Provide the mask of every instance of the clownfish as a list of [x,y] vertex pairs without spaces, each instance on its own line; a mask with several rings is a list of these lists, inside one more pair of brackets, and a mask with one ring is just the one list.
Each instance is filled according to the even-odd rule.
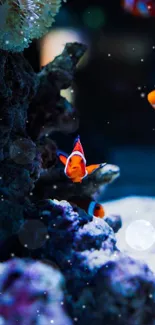
[[155,90],[154,90],[150,92],[147,97],[148,101],[155,110]]
[[74,146],[72,153],[69,156],[66,154],[60,151],[57,151],[57,154],[60,160],[65,166],[64,172],[66,176],[72,180],[72,182],[77,183],[81,183],[83,179],[84,178],[88,175],[95,171],[97,169],[102,167],[107,164],[106,163],[102,164],[98,164],[87,166],[86,165],[86,161],[84,153],[83,148],[80,141],[80,136],[79,136],[75,139]]
[[154,16],[155,14],[155,5],[153,1],[151,0],[124,0],[123,3],[123,5],[124,9],[125,9],[133,14],[133,15],[138,16],[142,16],[147,17]]
[[81,209],[85,210],[85,212],[92,216],[99,217],[99,218],[103,218],[105,215],[105,211],[102,205],[101,204],[91,200],[92,199],[85,199],[74,197],[72,197],[69,201],[71,205],[74,204],[81,208]]

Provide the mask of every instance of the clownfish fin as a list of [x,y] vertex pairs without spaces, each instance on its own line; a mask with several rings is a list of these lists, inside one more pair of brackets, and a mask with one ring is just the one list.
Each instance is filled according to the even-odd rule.
[[89,175],[96,171],[96,170],[101,168],[105,166],[106,164],[107,163],[103,163],[101,164],[97,164],[86,166],[86,170],[88,174]]
[[84,156],[84,151],[82,145],[80,141],[80,136],[78,135],[75,140],[73,146],[73,148],[72,153],[76,152],[74,151],[78,152]]
[[73,146],[74,147],[79,140],[80,142],[80,136],[78,135],[74,141]]
[[67,161],[68,155],[62,151],[57,150],[57,152],[56,152],[58,157],[59,157],[60,160],[65,166]]

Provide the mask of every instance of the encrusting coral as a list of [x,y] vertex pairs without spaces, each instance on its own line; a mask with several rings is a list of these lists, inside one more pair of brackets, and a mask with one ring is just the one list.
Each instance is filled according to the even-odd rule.
[[38,204],[38,213],[43,222],[48,225],[48,229],[49,239],[41,249],[39,254],[46,259],[53,260],[65,276],[67,290],[66,294],[68,305],[68,309],[73,318],[78,320],[80,324],[102,325],[103,323],[111,325],[154,325],[155,312],[153,307],[155,302],[155,278],[153,274],[146,265],[131,258],[119,252],[116,246],[116,240],[115,235],[111,227],[102,219],[89,216],[80,208],[74,209],[67,201],[45,200]]
[[65,282],[62,274],[51,266],[45,264],[37,261],[27,260],[22,260],[16,258],[0,265],[0,293],[1,291],[0,300],[0,324],[11,325],[17,324],[26,325],[36,324],[37,325],[46,325],[51,323],[55,323],[58,325],[71,325],[72,323],[70,319],[66,315],[63,304],[65,304],[63,291],[65,286]]

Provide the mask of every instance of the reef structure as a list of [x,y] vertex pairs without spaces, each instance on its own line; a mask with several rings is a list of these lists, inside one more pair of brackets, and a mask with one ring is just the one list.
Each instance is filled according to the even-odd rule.
[[[60,1],[27,1],[18,3],[7,0],[1,3],[0,11],[4,13],[4,20],[0,22],[1,35],[0,44],[0,190],[0,211],[1,215],[0,226],[0,236],[1,260],[14,255],[20,255],[23,259],[12,259],[0,265],[0,324],[13,325],[18,321],[22,325],[44,324],[55,323],[59,325],[69,325],[76,322],[82,325],[155,325],[155,277],[146,265],[124,255],[118,251],[115,234],[121,226],[121,220],[119,216],[108,216],[104,219],[94,218],[79,208],[62,199],[69,199],[71,195],[79,194],[86,196],[94,197],[101,188],[115,179],[119,174],[119,167],[107,165],[94,173],[83,182],[81,186],[74,187],[65,176],[63,171],[58,165],[55,169],[56,157],[56,147],[50,137],[47,143],[46,132],[51,135],[54,129],[64,132],[74,132],[78,126],[76,111],[60,94],[60,90],[68,88],[74,80],[77,63],[85,51],[85,46],[76,43],[67,44],[62,54],[36,74],[21,53],[11,53],[22,51],[34,37],[39,37],[45,33],[55,14],[60,5]],[[37,181],[44,181],[44,189],[49,178],[50,185],[49,192],[33,199],[33,190]],[[35,261],[24,259],[30,256],[41,261]],[[66,311],[61,307],[66,300]],[[38,227],[30,227],[32,223]],[[34,27],[40,21],[40,26]],[[44,261],[49,261],[48,267]],[[64,277],[66,286],[64,287]]]
[[28,260],[14,258],[9,261],[0,265],[0,290],[1,294],[0,299],[0,325],[13,325],[18,323],[22,325],[29,325],[33,324],[40,325],[45,325],[55,323],[59,325],[71,325],[72,323],[68,316],[67,317],[64,309],[65,303],[64,295],[63,291],[65,286],[65,282],[62,274],[51,266],[42,263],[38,261]]
[[43,171],[36,185],[36,190],[40,198],[48,199],[46,198],[55,198],[59,200],[65,199],[70,201],[73,197],[77,197],[97,199],[105,187],[110,184],[118,178],[120,174],[120,169],[117,165],[106,164],[106,165],[95,171],[84,179],[81,184],[74,183],[68,179],[64,173],[64,167],[57,165],[54,169],[52,168]]
[[[36,97],[41,86],[40,75],[36,74],[30,65],[21,53],[12,53],[1,50],[0,53],[0,139],[0,200],[1,219],[0,223],[1,227],[1,240],[2,240],[15,233],[24,221],[24,212],[31,203],[31,197],[34,186],[45,166],[47,167],[48,161],[53,167],[56,159],[56,154],[50,155],[52,147],[51,145],[49,153],[44,161],[46,146],[47,148],[46,138],[42,138],[40,142],[38,141],[34,142],[31,138],[31,132],[28,126],[28,118],[32,119],[28,112],[29,105],[33,98],[37,102]],[[70,74],[72,80],[76,64],[84,52],[85,48],[81,45],[75,44],[75,47],[78,53],[77,56],[73,44],[68,44],[64,54],[55,59],[55,73],[60,69],[56,62],[60,61],[61,65],[69,61],[68,66],[71,65]],[[51,106],[51,111],[57,109],[57,116],[59,115],[63,118],[66,113],[66,106],[62,110],[57,103],[61,100],[60,95],[54,97],[54,90],[57,95],[60,91],[61,85],[60,88],[54,87],[53,91],[53,95],[55,102],[53,109]],[[67,112],[67,122],[74,126],[70,130],[74,130],[75,123],[72,114]],[[48,91],[51,85],[54,81],[52,76],[49,83]],[[70,54],[73,53],[73,64],[71,63]],[[54,116],[51,112],[51,118],[48,119],[48,123]],[[62,80],[62,75],[57,80]],[[61,124],[63,133],[63,121]],[[53,141],[49,139],[50,144]],[[43,93],[39,93],[39,97]],[[18,215],[15,211],[19,211]],[[65,118],[64,123],[67,123]]]
[[[73,319],[81,324],[103,325],[103,323],[111,325],[117,324],[118,325],[153,325],[155,317],[154,307],[155,299],[155,277],[146,264],[135,260],[121,253],[118,249],[114,232],[105,220],[89,216],[82,210],[78,208],[73,208],[67,201],[45,200],[38,205],[38,211],[39,215],[48,226],[49,239],[41,249],[39,254],[45,258],[54,261],[65,277],[66,281],[66,296],[69,312]],[[114,216],[110,221],[116,231]]]

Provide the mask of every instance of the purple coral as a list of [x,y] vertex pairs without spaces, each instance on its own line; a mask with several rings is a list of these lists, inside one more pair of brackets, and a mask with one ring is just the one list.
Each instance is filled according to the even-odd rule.
[[104,220],[97,218],[93,218],[92,216],[88,215],[82,210],[77,207],[73,207],[66,201],[49,200],[45,200],[39,203],[39,216],[43,218],[46,223],[48,222],[48,230],[50,238],[46,245],[44,246],[43,250],[46,257],[51,258],[57,261],[58,265],[64,269],[68,264],[67,260],[74,260],[75,252],[80,252],[84,250],[95,249],[110,249],[111,252],[116,249],[115,245],[116,243],[115,236],[113,231]]
[[90,324],[97,324],[99,325],[105,323],[105,324],[134,325],[155,325],[155,311],[154,307],[155,301],[155,278],[153,274],[146,265],[131,258],[117,254],[119,255],[103,264],[98,270],[92,282],[91,292],[95,303],[95,307],[96,323],[95,321]]
[[40,205],[40,214],[46,221],[48,218],[49,232],[50,239],[41,250],[44,257],[55,260],[65,275],[67,287],[67,299],[69,311],[74,319],[78,320],[80,324],[102,325],[104,323],[110,325],[154,325],[155,311],[154,313],[155,293],[155,279],[153,274],[146,265],[124,255],[117,250],[115,236],[113,230],[104,220],[86,215],[84,211],[73,207],[65,201],[47,200]]
[[29,260],[12,259],[8,262],[0,264],[0,315],[5,324],[10,325],[18,324],[25,325],[30,325],[34,324],[43,325],[51,324],[64,325],[71,325],[71,320],[67,317],[63,308],[64,300],[63,287],[64,289],[64,279],[58,270],[54,269],[50,266],[42,263]]

